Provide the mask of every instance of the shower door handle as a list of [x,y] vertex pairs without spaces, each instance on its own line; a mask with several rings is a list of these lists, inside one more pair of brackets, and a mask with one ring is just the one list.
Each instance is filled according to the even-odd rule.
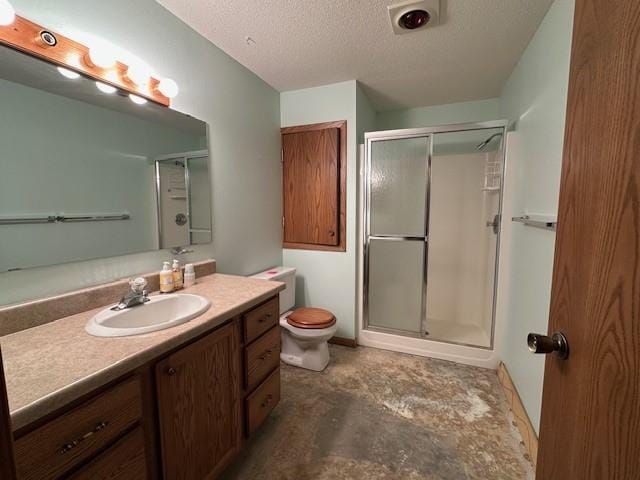
[[493,233],[497,235],[499,230],[500,219],[500,215],[496,214],[493,219],[492,221],[487,221],[486,224],[487,227],[492,227]]

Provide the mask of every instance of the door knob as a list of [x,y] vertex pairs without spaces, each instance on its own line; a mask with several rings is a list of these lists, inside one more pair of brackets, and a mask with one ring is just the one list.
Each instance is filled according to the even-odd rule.
[[528,347],[531,353],[544,353],[542,354],[555,353],[560,358],[564,359],[568,358],[569,352],[569,345],[565,335],[559,332],[555,332],[550,336],[539,334],[529,333],[527,339]]

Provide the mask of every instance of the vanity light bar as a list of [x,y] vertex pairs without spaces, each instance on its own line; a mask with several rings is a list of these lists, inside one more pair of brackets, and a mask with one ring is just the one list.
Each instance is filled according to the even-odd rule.
[[108,47],[95,45],[89,47],[45,28],[25,18],[16,15],[12,23],[5,25],[0,24],[0,43],[9,47],[43,59],[71,72],[80,73],[95,80],[119,89],[133,95],[169,107],[171,98],[177,95],[179,90],[175,81],[167,78],[159,79],[154,77],[146,70],[137,66],[127,65],[118,61]]

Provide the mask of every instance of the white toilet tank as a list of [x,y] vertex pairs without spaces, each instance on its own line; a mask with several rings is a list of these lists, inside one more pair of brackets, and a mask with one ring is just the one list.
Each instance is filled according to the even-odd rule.
[[286,284],[286,288],[279,293],[279,300],[280,314],[282,314],[293,308],[295,304],[295,277],[296,269],[292,267],[277,266],[251,276],[251,278],[280,281]]

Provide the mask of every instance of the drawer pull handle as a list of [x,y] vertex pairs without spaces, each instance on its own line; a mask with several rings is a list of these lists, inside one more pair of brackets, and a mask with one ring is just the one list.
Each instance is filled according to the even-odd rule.
[[109,422],[105,421],[101,421],[103,422],[98,423],[94,429],[86,433],[79,438],[73,441],[62,446],[61,453],[64,454],[78,446],[79,444],[93,435],[99,432],[108,426]]
[[261,357],[258,358],[262,361],[266,360],[267,358],[271,356],[272,352],[272,349],[268,349]]
[[261,317],[258,321],[259,323],[263,323],[271,318],[271,314],[266,314],[265,316]]
[[171,367],[169,367],[166,372],[169,376],[175,375],[177,372],[177,370],[175,368]]
[[271,402],[273,398],[274,397],[270,394],[269,394],[266,399],[262,402],[261,407],[263,408],[269,405]]

